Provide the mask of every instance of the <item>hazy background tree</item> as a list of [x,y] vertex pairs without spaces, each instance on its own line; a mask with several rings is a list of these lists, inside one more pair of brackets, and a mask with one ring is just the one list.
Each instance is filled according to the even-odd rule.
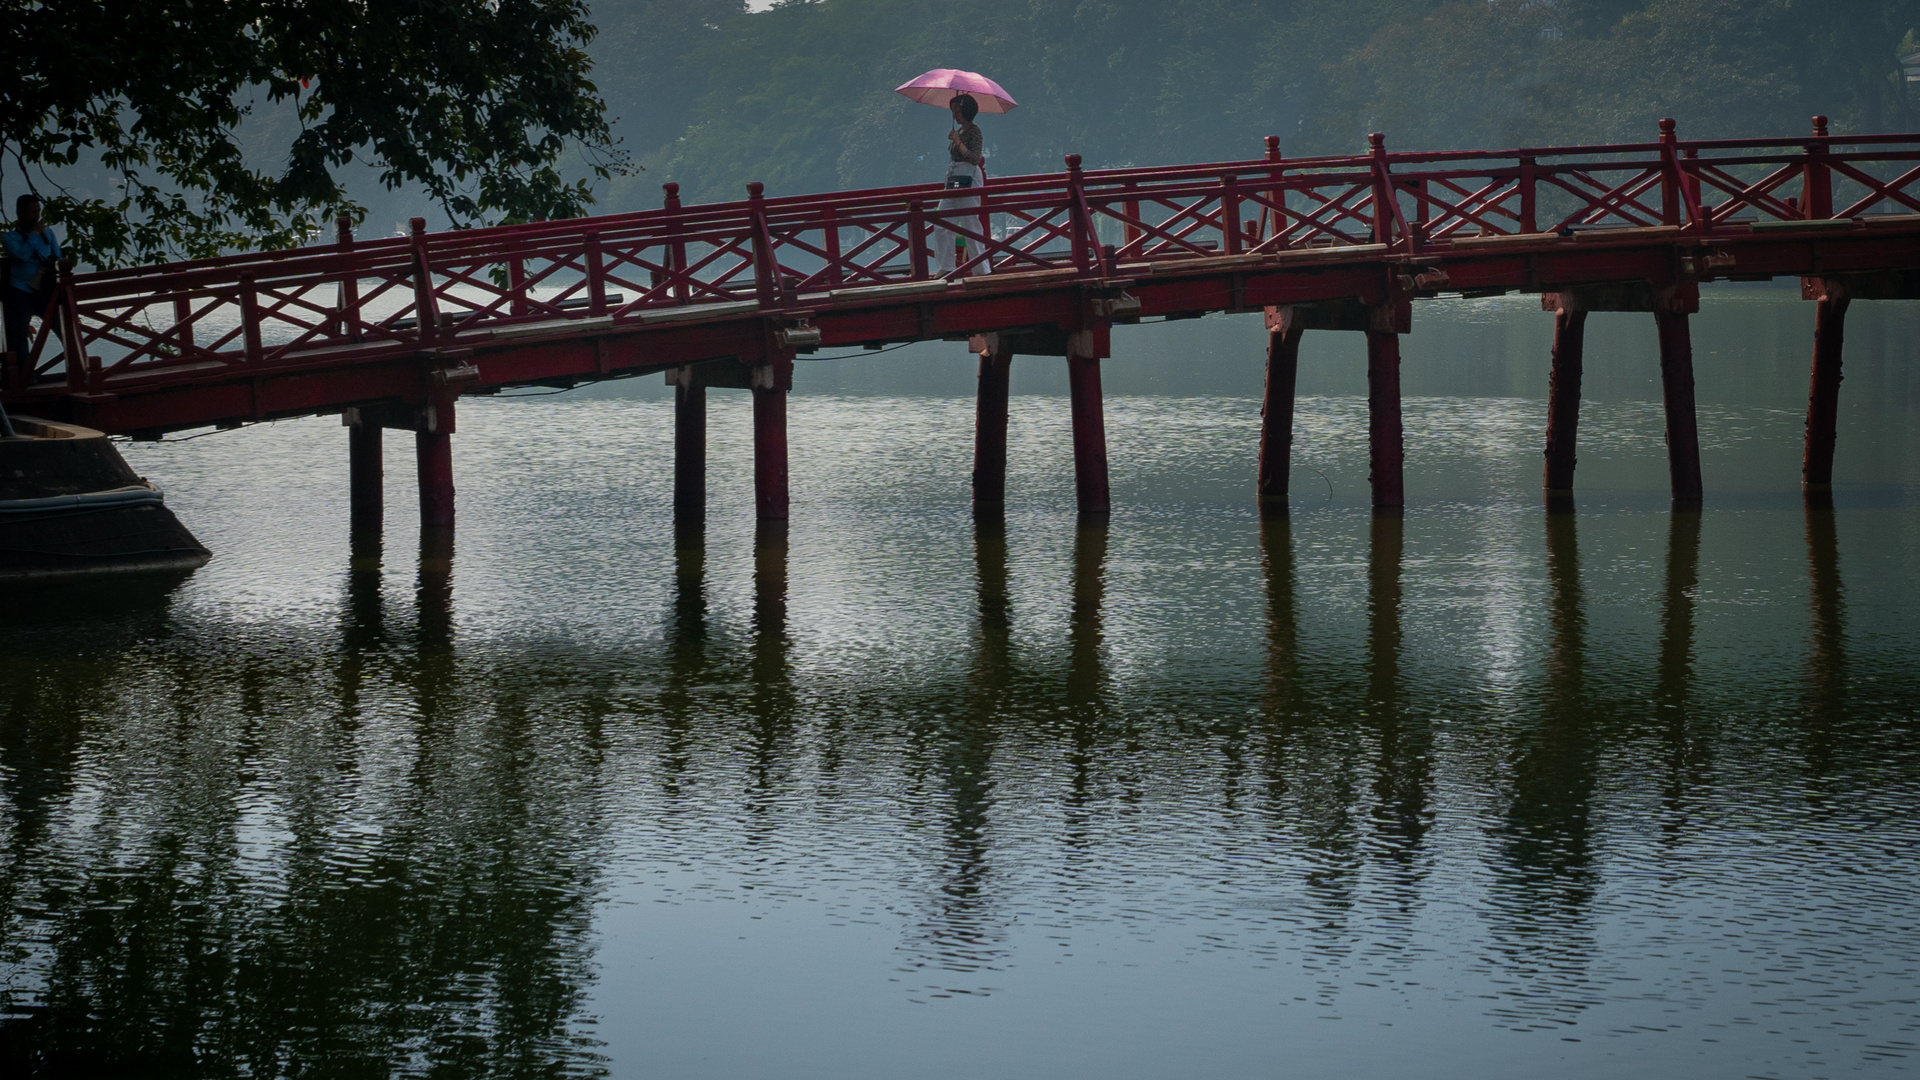
[[[616,184],[609,206],[658,206],[660,181],[678,180],[692,199],[738,199],[745,181],[757,178],[779,193],[932,180],[940,175],[945,115],[893,96],[891,87],[930,67],[955,66],[986,71],[1004,84],[1024,108],[985,120],[991,171],[1002,174],[1058,169],[1064,152],[1081,152],[1095,166],[1257,157],[1260,135],[1278,134],[1288,155],[1354,152],[1370,131],[1382,131],[1396,149],[1651,140],[1659,117],[1675,116],[1685,137],[1798,134],[1815,112],[1831,115],[1836,132],[1911,130],[1919,122],[1896,63],[1901,42],[1920,21],[1919,0],[1347,0],[970,0],[791,0],[765,12],[739,16],[735,3],[688,35],[667,94],[635,143],[651,172]],[[668,6],[599,0],[596,18]],[[607,86],[627,56],[595,48]],[[611,110],[625,117],[644,107],[610,91]]]

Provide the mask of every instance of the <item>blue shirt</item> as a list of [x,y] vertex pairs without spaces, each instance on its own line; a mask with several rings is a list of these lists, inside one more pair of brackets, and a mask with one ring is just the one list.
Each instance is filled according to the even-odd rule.
[[12,288],[24,291],[32,291],[32,278],[61,257],[61,250],[52,230],[43,225],[37,232],[22,233],[16,226],[5,229],[3,242],[10,269],[7,282]]

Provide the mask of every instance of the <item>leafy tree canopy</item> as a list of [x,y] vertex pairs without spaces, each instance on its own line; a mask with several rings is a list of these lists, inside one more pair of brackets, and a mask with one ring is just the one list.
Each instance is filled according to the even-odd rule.
[[[0,164],[48,197],[49,217],[64,225],[71,248],[94,265],[210,255],[236,248],[290,246],[310,237],[333,215],[364,216],[340,175],[351,162],[372,167],[385,187],[418,186],[457,224],[578,215],[592,200],[590,181],[562,175],[580,146],[589,176],[605,180],[625,167],[605,120],[586,48],[594,33],[584,0],[0,0],[7,67],[0,84]],[[292,113],[282,158],[264,167],[244,153],[241,129],[256,111]],[[104,180],[93,194],[73,193],[63,181],[88,174]]]

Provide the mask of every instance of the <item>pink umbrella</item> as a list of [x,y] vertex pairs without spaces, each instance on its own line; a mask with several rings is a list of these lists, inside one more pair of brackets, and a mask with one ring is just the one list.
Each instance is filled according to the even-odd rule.
[[957,96],[964,93],[974,96],[981,113],[1004,114],[1019,105],[996,82],[978,73],[954,69],[934,69],[896,88],[897,92],[921,103],[944,108]]

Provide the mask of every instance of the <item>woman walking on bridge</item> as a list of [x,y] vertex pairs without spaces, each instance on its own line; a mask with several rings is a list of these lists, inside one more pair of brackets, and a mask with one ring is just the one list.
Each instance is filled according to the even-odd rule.
[[[945,179],[945,187],[950,193],[939,203],[942,210],[975,209],[981,205],[980,191],[985,181],[982,131],[974,121],[979,112],[979,104],[970,94],[959,94],[952,99],[949,106],[956,125],[948,134],[950,162]],[[965,235],[946,229],[940,229],[935,232],[938,273],[945,277],[967,260]]]
[[[942,211],[973,209],[982,206],[981,190],[985,181],[983,138],[980,128],[972,121],[981,113],[1005,113],[1018,105],[997,83],[976,72],[936,68],[896,88],[896,92],[924,104],[949,108],[955,124],[948,137],[949,164],[944,185],[948,192],[939,203]],[[941,276],[949,275],[968,260],[966,236],[937,224],[932,231],[936,266]],[[978,216],[977,235],[987,236],[987,215]],[[991,260],[983,260],[974,272],[988,273]]]

